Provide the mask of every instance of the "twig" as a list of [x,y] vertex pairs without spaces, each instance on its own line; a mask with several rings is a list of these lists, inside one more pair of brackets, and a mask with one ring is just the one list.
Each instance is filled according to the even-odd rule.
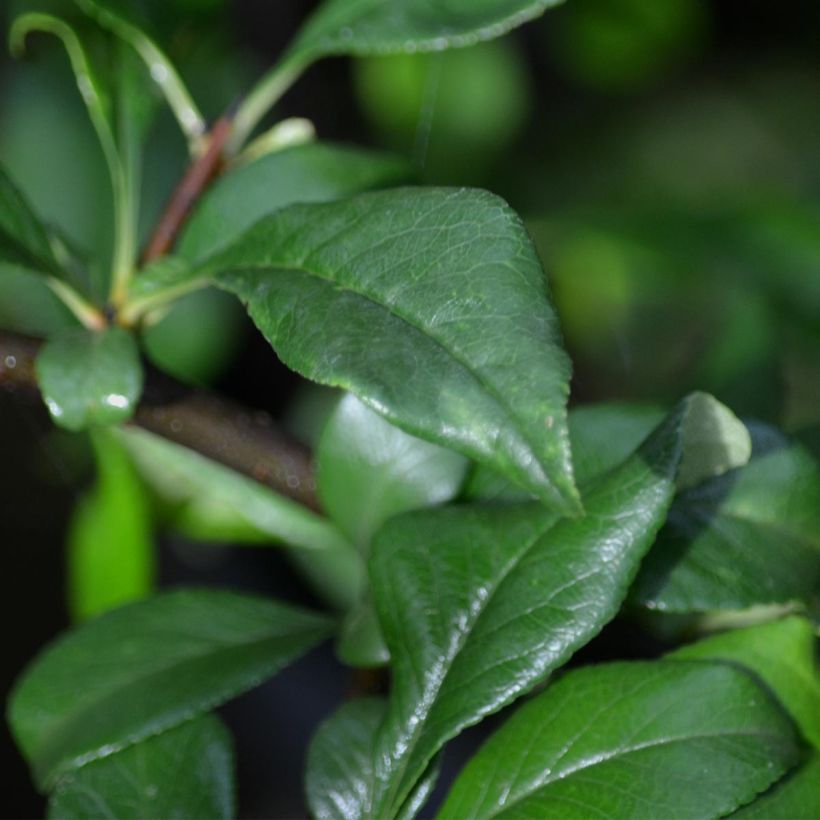
[[[131,423],[195,451],[244,475],[314,510],[320,509],[316,493],[313,468],[309,451],[277,429],[269,415],[263,412],[251,410],[236,403],[203,391],[193,390],[165,375],[154,372],[149,375],[144,397]],[[0,388],[33,398],[38,395],[35,371],[35,360],[40,344],[37,340],[0,330]]]
[[215,123],[206,139],[206,150],[189,167],[175,189],[152,234],[142,257],[143,263],[148,263],[168,253],[171,249],[192,208],[213,178],[218,174],[223,160],[223,152],[233,126],[234,106]]

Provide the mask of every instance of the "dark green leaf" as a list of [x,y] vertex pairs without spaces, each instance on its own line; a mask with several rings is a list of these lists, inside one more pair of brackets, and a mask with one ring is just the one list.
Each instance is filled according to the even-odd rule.
[[386,701],[376,697],[354,700],[346,703],[321,725],[312,739],[308,754],[306,773],[306,790],[311,811],[318,820],[361,817],[360,810],[367,800],[367,787],[375,775],[373,768],[373,749],[375,737],[386,711]]
[[569,366],[536,252],[517,216],[500,199],[478,190],[404,189],[368,194],[330,204],[294,205],[260,221],[228,250],[206,263],[199,276],[214,276],[247,303],[250,314],[286,364],[314,381],[346,388],[402,429],[493,465],[556,509],[577,514],[580,508],[572,476],[566,418]]
[[50,802],[48,815],[51,820],[82,820],[86,818],[142,818],[149,820],[153,818],[227,819],[234,816],[233,755],[231,737],[220,721],[213,715],[204,715],[163,733],[146,739],[122,751],[91,763],[61,779],[57,784]]
[[45,650],[18,681],[9,702],[9,722],[18,743],[41,786],[51,787],[61,775],[175,726],[262,682],[329,634],[329,622],[316,615],[265,599],[216,590],[180,590],[114,610],[84,625]]
[[411,436],[390,424],[351,394],[347,394],[340,402],[326,425],[317,450],[317,488],[324,508],[355,545],[366,552],[374,534],[388,518],[402,512],[443,503],[453,498],[460,487],[466,467],[466,459],[454,452]]
[[23,196],[2,167],[0,167],[0,276],[6,266],[48,274],[59,274],[59,267],[54,256],[46,231]]
[[5,329],[40,337],[46,336],[78,326],[77,320],[49,286],[42,276],[14,267],[2,265],[0,269],[0,327]]
[[457,780],[439,816],[445,818],[607,818],[659,817],[696,818],[721,816],[753,798],[797,762],[798,752],[792,727],[775,702],[746,672],[723,664],[657,662],[607,665],[572,671],[516,713],[477,754]]
[[69,524],[68,537],[68,600],[70,612],[75,620],[84,620],[120,605],[146,597],[153,589],[155,565],[153,537],[149,504],[142,484],[121,444],[112,436],[104,435],[104,431],[95,431],[92,437],[97,465],[97,481],[93,489],[80,499]]
[[742,609],[760,603],[785,603],[796,599],[811,600],[820,583],[820,469],[815,459],[803,448],[770,428],[759,425],[751,427],[754,439],[754,456],[747,466],[687,491],[675,502],[667,524],[643,566],[631,595],[636,603],[667,612],[681,613],[726,609]]
[[731,815],[732,820],[811,820],[815,820],[820,814],[820,754],[815,753],[798,768],[788,774],[754,802]]
[[181,235],[177,249],[179,256],[190,262],[198,261],[231,243],[258,220],[278,209],[297,202],[323,202],[341,198],[357,193],[407,182],[411,174],[406,161],[392,156],[330,144],[315,143],[281,150],[231,171],[217,182],[200,201]]
[[[647,405],[616,403],[603,403],[577,407],[569,411],[568,423],[576,482],[582,487],[619,463],[628,456],[663,418],[663,410]],[[483,465],[476,465],[469,478],[464,489],[464,497],[468,500],[527,500],[527,494],[507,481],[495,471]]]
[[723,633],[680,648],[667,657],[674,658],[735,661],[750,669],[766,683],[789,712],[807,740],[820,750],[820,680],[815,655],[816,636],[812,623],[805,618],[792,616],[780,620]]
[[394,52],[439,51],[446,48],[469,46],[479,41],[499,37],[511,29],[539,16],[547,9],[557,4],[560,0],[455,0],[432,4],[427,0],[395,0],[389,4],[378,0],[326,0],[308,21],[290,51],[298,59],[308,61],[330,54],[384,54]]
[[38,356],[36,365],[39,384],[45,401],[55,423],[72,431],[83,429],[91,426],[112,425],[125,421],[133,414],[142,390],[143,374],[136,342],[130,333],[120,328],[108,328],[101,331],[74,331],[55,337],[46,343]]
[[690,439],[700,442],[696,429],[713,429],[708,417],[727,412],[711,398],[697,394],[685,400],[630,458],[595,484],[584,498],[587,515],[579,519],[557,519],[537,504],[448,508],[409,514],[391,520],[377,537],[371,563],[373,592],[393,661],[394,691],[377,745],[375,791],[361,807],[361,816],[390,816],[402,806],[431,759],[447,740],[530,689],[584,645],[616,614],[641,561],[663,521],[674,494],[676,476],[687,455]]

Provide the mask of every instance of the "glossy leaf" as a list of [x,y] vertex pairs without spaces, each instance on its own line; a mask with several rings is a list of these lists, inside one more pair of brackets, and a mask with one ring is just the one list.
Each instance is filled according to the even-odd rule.
[[632,592],[634,602],[667,612],[700,612],[719,609],[743,609],[756,604],[810,600],[820,584],[820,468],[816,460],[802,447],[762,424],[751,427],[754,439],[754,455],[748,466],[685,492],[675,503],[667,524],[643,566]]
[[248,164],[229,171],[205,194],[183,230],[176,251],[180,257],[190,262],[196,262],[227,246],[260,219],[278,209],[297,202],[326,202],[364,191],[387,187],[408,181],[411,172],[406,162],[397,157],[326,143],[314,143],[277,151]]
[[439,51],[446,48],[472,45],[479,41],[499,37],[511,29],[539,16],[547,9],[557,4],[559,0],[461,0],[431,5],[427,0],[396,0],[389,4],[374,0],[326,0],[306,23],[292,48],[292,52],[307,60],[330,54],[383,54],[395,52]]
[[517,216],[498,198],[478,190],[402,189],[363,195],[336,203],[292,206],[260,221],[229,249],[210,261],[196,274],[215,277],[247,303],[249,313],[285,363],[313,381],[346,388],[403,430],[492,464],[557,510],[576,514],[580,508],[573,480],[565,419],[569,369],[537,254]]
[[780,620],[719,634],[680,648],[669,655],[670,658],[718,660],[737,662],[750,669],[764,681],[788,711],[807,740],[820,750],[820,676],[815,655],[816,636],[812,623],[803,617],[791,616]]
[[126,421],[133,413],[141,393],[143,382],[143,373],[135,340],[131,334],[121,328],[108,328],[101,331],[74,331],[54,337],[44,345],[36,361],[37,376],[44,400],[55,423],[74,432],[92,426],[112,425]]
[[9,705],[9,721],[16,739],[41,786],[51,787],[62,775],[182,723],[260,683],[327,636],[330,627],[325,618],[265,599],[218,590],[180,590],[120,608],[83,625],[46,649],[25,672],[12,693]]
[[388,518],[402,512],[443,503],[453,498],[459,490],[467,464],[466,459],[452,451],[408,435],[386,421],[350,393],[342,398],[324,430],[317,452],[317,487],[323,507],[355,545],[364,551],[368,551],[371,538]]
[[732,820],[815,820],[820,814],[820,754],[815,753],[798,768],[789,773],[769,790],[752,803],[731,815]]
[[481,749],[460,775],[438,817],[443,818],[515,818],[660,817],[693,818],[722,816],[751,799],[796,763],[799,755],[792,727],[775,702],[747,673],[727,665],[702,663],[644,662],[611,664],[572,671],[518,711]]
[[49,805],[49,820],[80,820],[91,817],[106,818],[222,818],[227,820],[235,815],[232,738],[217,717],[205,714],[161,734],[147,738],[122,751],[91,763],[61,779],[57,784]]
[[386,711],[386,701],[381,698],[359,698],[346,703],[319,727],[310,744],[306,767],[306,791],[311,812],[317,820],[358,817],[359,807],[365,803],[367,786],[375,775],[373,767],[373,746],[375,737]]
[[96,430],[92,438],[96,459],[97,470],[96,483],[92,490],[79,500],[68,528],[68,597],[69,609],[74,620],[84,620],[120,605],[146,597],[153,589],[155,569],[154,548],[150,508],[143,485],[135,471],[127,454],[116,438]]
[[[581,487],[617,465],[630,454],[663,418],[663,410],[647,405],[620,403],[601,403],[572,408],[567,416],[576,482]],[[528,494],[508,481],[497,472],[480,464],[474,467],[465,485],[463,493],[466,500],[527,500]]]
[[48,274],[59,273],[59,267],[54,256],[46,231],[21,193],[2,167],[0,167],[0,277],[7,265],[10,269],[18,268]]
[[399,810],[436,752],[463,729],[511,702],[543,679],[592,638],[616,614],[643,557],[664,520],[697,417],[710,410],[722,414],[716,402],[697,395],[684,400],[631,457],[596,483],[584,497],[586,516],[578,519],[557,519],[538,504],[462,507],[412,513],[391,520],[377,537],[371,563],[373,592],[392,657],[394,690],[375,753],[377,776],[367,803],[360,805],[360,816],[386,816]]

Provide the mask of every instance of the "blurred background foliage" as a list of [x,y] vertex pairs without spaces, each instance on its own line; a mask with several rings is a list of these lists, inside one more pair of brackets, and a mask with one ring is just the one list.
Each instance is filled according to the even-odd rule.
[[[446,54],[325,61],[310,70],[270,117],[305,116],[314,121],[321,139],[385,148],[411,158],[425,184],[476,185],[498,192],[523,216],[543,259],[575,369],[572,402],[622,399],[669,403],[694,388],[711,391],[739,414],[778,424],[820,450],[820,6],[815,0],[787,0],[754,6],[737,0],[571,0],[503,40]],[[46,220],[63,233],[69,246],[92,261],[108,259],[111,240],[110,192],[104,164],[63,53],[53,40],[38,36],[21,63],[0,55],[0,158]],[[0,422],[7,432],[0,492],[5,541],[29,544],[15,568],[11,601],[20,589],[40,589],[39,619],[13,638],[1,688],[43,642],[67,622],[60,544],[79,477],[91,477],[89,451],[76,437],[50,431],[47,421],[0,400]],[[191,383],[209,385],[279,416],[297,435],[312,438],[327,405],[280,365],[231,298],[210,290],[182,300],[149,332],[144,352],[157,366]],[[170,54],[208,117],[219,117],[277,55],[316,2],[280,0],[117,0],[137,13]],[[248,724],[281,727],[281,746],[260,730],[238,742],[244,816],[301,813],[299,754],[293,760],[292,734],[307,734],[342,694],[330,655],[297,668],[227,710],[246,713]],[[212,579],[299,599],[298,582],[276,551],[232,553],[190,548],[180,539],[159,557],[160,582]],[[145,237],[185,165],[185,144],[166,112],[155,123],[145,160],[141,230]],[[71,321],[49,291],[22,273],[0,279],[0,325],[38,334]],[[22,794],[7,816],[30,816],[38,804],[14,751],[9,754]],[[272,757],[290,786],[269,803]],[[7,0],[0,5],[1,28],[32,2]],[[51,0],[56,12],[70,10],[69,0]],[[292,709],[293,690],[299,691],[300,710]]]

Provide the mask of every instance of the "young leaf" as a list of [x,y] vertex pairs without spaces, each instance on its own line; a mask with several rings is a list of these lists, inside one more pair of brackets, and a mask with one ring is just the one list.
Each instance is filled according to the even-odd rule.
[[791,724],[771,698],[747,673],[726,664],[643,662],[611,664],[572,671],[522,708],[482,748],[459,776],[440,814],[439,818],[504,818],[659,817],[690,818],[723,816],[755,796],[796,763],[799,755]]
[[5,269],[22,268],[29,271],[60,276],[61,272],[53,253],[46,231],[21,193],[0,165],[0,276]]
[[212,276],[246,302],[252,318],[286,364],[312,380],[348,389],[400,428],[493,465],[559,511],[575,514],[581,509],[573,480],[566,424],[569,367],[537,254],[519,219],[501,200],[485,192],[465,190],[403,189],[362,195],[335,203],[290,206],[260,221],[227,250],[206,262],[196,275]]
[[390,520],[376,539],[371,565],[373,592],[393,661],[394,691],[375,751],[377,776],[367,802],[360,806],[360,816],[392,815],[401,807],[432,758],[449,739],[530,689],[587,643],[618,611],[639,564],[665,518],[675,490],[675,480],[699,417],[724,411],[715,401],[697,394],[683,401],[630,458],[593,485],[584,499],[587,514],[581,519],[557,519],[537,504],[448,508],[414,513]]
[[331,625],[322,617],[268,600],[219,590],[180,590],[113,610],[71,632],[50,647],[26,670],[10,696],[8,719],[15,737],[41,787],[51,788],[62,775],[175,726],[262,682],[327,636]]
[[95,0],[75,0],[80,8],[99,23],[131,46],[145,64],[152,79],[165,97],[190,145],[192,152],[198,148],[200,140],[207,128],[206,122],[189,93],[173,64],[152,39],[137,25],[117,10],[112,9],[112,4]]
[[72,431],[100,425],[113,425],[127,420],[133,413],[142,391],[143,373],[135,340],[131,334],[120,328],[108,328],[101,331],[82,330],[69,332],[53,338],[44,345],[36,361],[37,376],[44,400],[55,423]]
[[764,425],[753,425],[754,453],[751,462],[742,469],[710,481],[683,493],[674,505],[667,524],[643,567],[630,596],[635,602],[662,611],[680,613],[727,609],[743,609],[756,604],[811,600],[820,579],[820,468],[814,458],[801,446]]
[[408,435],[386,421],[350,393],[341,400],[326,426],[317,450],[317,488],[324,508],[356,546],[366,552],[373,536],[389,517],[402,512],[443,503],[453,498],[461,485],[466,467],[466,459],[451,451]]
[[96,484],[90,492],[80,499],[69,524],[68,537],[68,604],[73,620],[84,620],[123,604],[146,597],[152,591],[155,571],[154,548],[150,510],[144,487],[136,474],[128,456],[117,439],[99,430],[92,435],[97,469]]
[[212,715],[203,715],[161,734],[147,738],[120,752],[93,762],[65,776],[57,783],[49,804],[48,817],[52,820],[79,820],[91,817],[121,818],[231,818],[235,816],[232,742],[230,735],[219,719]]
[[182,233],[176,251],[181,258],[191,263],[199,261],[228,245],[260,219],[285,206],[300,202],[326,202],[369,190],[403,184],[411,178],[411,171],[406,162],[398,157],[331,144],[313,143],[275,152],[231,171],[215,183],[198,204]]
[[732,820],[815,820],[820,814],[820,753],[815,753],[799,767],[791,772],[775,784],[772,788],[749,805],[742,808],[731,815]]
[[680,648],[666,656],[672,659],[696,659],[734,661],[750,669],[766,683],[788,711],[807,740],[820,750],[820,679],[815,656],[816,636],[811,622],[802,617],[791,616],[780,620],[719,634]]

